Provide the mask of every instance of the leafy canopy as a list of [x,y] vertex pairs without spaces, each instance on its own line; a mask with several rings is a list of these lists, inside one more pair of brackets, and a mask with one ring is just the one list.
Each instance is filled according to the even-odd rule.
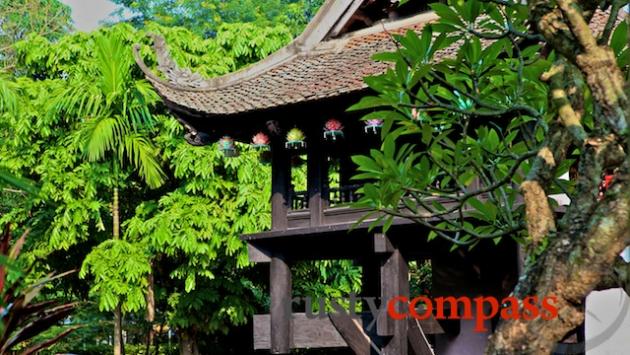
[[[0,223],[31,224],[36,231],[29,256],[44,265],[59,263],[81,269],[81,276],[89,280],[90,298],[94,299],[102,311],[109,311],[120,301],[125,312],[139,312],[144,308],[148,272],[152,272],[155,278],[157,301],[171,326],[179,329],[192,328],[201,333],[227,331],[231,325],[244,323],[257,305],[264,302],[261,283],[249,277],[247,252],[238,235],[269,228],[269,167],[259,164],[256,153],[243,146],[242,156],[228,161],[215,147],[193,148],[184,141],[182,127],[156,103],[157,97],[133,62],[131,48],[134,43],[142,43],[142,55],[154,66],[155,58],[149,47],[148,31],[165,35],[176,62],[208,76],[222,75],[258,60],[287,43],[292,36],[286,27],[260,28],[255,25],[223,25],[214,39],[203,39],[186,29],[147,24],[146,29],[137,30],[127,24],[119,24],[90,34],[76,33],[52,42],[41,36],[31,35],[16,44],[16,78],[2,77],[0,89],[10,94],[2,96],[3,111],[0,115],[0,167],[15,176],[31,178],[41,184],[40,193],[26,203],[11,205],[3,197]],[[121,240],[111,240],[111,190],[117,185],[121,192],[120,212],[124,235]],[[150,174],[134,169],[148,157],[161,166],[163,185],[150,190],[147,181]],[[137,155],[135,146],[126,144],[127,137],[137,138],[146,156]],[[112,167],[112,158],[122,161],[117,172]]]
[[100,161],[104,159],[113,159],[116,168],[127,160],[151,188],[159,187],[165,180],[165,175],[158,160],[157,151],[147,135],[154,121],[150,111],[150,106],[155,104],[159,98],[146,80],[132,80],[132,69],[135,64],[119,33],[114,32],[108,36],[100,35],[95,36],[95,70],[93,74],[97,81],[89,81],[80,74],[68,78],[66,87],[54,94],[58,99],[53,101],[49,115],[76,115],[81,122],[78,131],[69,138],[79,142],[82,151],[89,161]]
[[[524,210],[519,207],[519,187],[530,170],[539,149],[546,141],[551,127],[557,124],[557,113],[550,98],[550,85],[540,79],[556,59],[556,54],[542,55],[540,37],[529,33],[527,5],[515,3],[508,6],[488,1],[450,1],[446,4],[438,3],[430,5],[440,18],[436,23],[426,26],[420,34],[412,31],[394,36],[400,47],[396,52],[377,54],[374,59],[391,63],[394,67],[382,75],[366,78],[366,83],[377,93],[362,100],[350,110],[371,110],[364,119],[384,119],[382,148],[371,150],[370,155],[353,157],[361,173],[354,178],[371,181],[364,185],[362,204],[387,213],[377,221],[389,228],[395,216],[408,218],[432,229],[429,238],[441,237],[453,242],[453,246],[473,246],[485,239],[500,241],[501,237],[510,236],[518,239],[526,236]],[[622,22],[613,33],[611,45],[627,77],[630,62],[627,22]],[[575,193],[575,184],[564,177],[575,160],[568,158],[554,170],[549,193]],[[593,129],[593,105],[584,81],[578,81],[577,92],[583,92],[584,107],[582,119],[588,129]]]
[[165,26],[178,26],[185,27],[204,37],[213,37],[219,32],[222,24],[245,23],[252,23],[260,27],[272,27],[281,23],[291,28],[293,34],[297,35],[317,11],[323,0],[268,0],[264,1],[246,0],[232,0],[228,1],[216,0],[173,1],[167,0],[114,0],[114,2],[123,5],[135,15],[131,20],[134,25],[141,27],[148,21],[153,21]]
[[43,37],[51,40],[55,40],[67,33],[72,29],[72,22],[70,14],[70,8],[66,5],[57,0],[0,0],[0,62],[5,67],[14,64],[12,45],[22,39],[29,34],[37,34]]

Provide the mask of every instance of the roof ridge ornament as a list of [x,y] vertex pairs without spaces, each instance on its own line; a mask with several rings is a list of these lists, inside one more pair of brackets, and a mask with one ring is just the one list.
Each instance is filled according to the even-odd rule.
[[198,73],[192,72],[192,70],[188,68],[183,68],[179,67],[170,54],[165,38],[161,34],[151,33],[147,35],[153,39],[153,48],[157,57],[158,68],[162,74],[166,77],[169,83],[182,87],[197,89],[207,89],[211,87],[206,80]]

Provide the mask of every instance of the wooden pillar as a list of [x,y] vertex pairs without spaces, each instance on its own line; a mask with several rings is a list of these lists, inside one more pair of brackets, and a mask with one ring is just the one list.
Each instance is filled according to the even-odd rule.
[[351,178],[356,172],[354,163],[351,159],[351,152],[347,149],[339,155],[340,167],[340,186],[347,186],[352,184]]
[[272,156],[272,230],[283,230],[288,228],[289,192],[291,177],[289,154],[282,144],[278,139],[272,146],[273,151]]
[[[384,262],[381,268],[381,302],[387,302],[392,299],[399,296],[409,297],[408,265],[399,249],[394,248],[394,251],[387,258]],[[385,344],[382,350],[382,355],[408,355],[408,322],[404,320],[395,320],[390,318],[385,311],[377,321],[377,335],[390,337],[389,341]],[[408,313],[408,305],[400,302],[395,306],[400,313]]]
[[293,336],[292,329],[292,279],[289,265],[283,256],[274,255],[271,259],[270,270],[270,328],[271,354],[288,354],[291,348]]
[[308,147],[307,164],[308,193],[309,199],[310,223],[311,227],[321,225],[323,222],[323,211],[326,205],[326,199],[324,196],[324,190],[327,177],[327,160],[326,154],[319,139],[315,139],[310,142]]

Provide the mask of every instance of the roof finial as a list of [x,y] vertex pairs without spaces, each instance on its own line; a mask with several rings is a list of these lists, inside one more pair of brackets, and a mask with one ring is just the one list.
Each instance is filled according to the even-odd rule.
[[153,47],[156,53],[158,65],[158,69],[163,73],[170,83],[183,87],[199,89],[204,89],[209,88],[209,86],[205,79],[198,73],[193,73],[190,69],[186,69],[179,67],[170,55],[164,36],[150,32],[149,36],[153,39]]

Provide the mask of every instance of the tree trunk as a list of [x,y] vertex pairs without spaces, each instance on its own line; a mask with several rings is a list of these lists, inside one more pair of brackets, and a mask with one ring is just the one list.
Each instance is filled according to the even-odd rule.
[[[627,129],[629,120],[630,104],[624,88],[624,77],[610,48],[605,44],[599,44],[588,25],[590,20],[588,13],[573,0],[557,0],[557,7],[549,6],[549,2],[536,0],[528,2],[532,15],[531,20],[550,45],[580,71],[589,86],[593,99],[596,124],[607,134],[598,136],[597,130],[587,137],[581,125],[581,114],[576,114],[575,105],[566,94],[573,83],[564,79],[560,81],[561,86],[553,87],[555,103],[558,109],[559,121],[573,137],[573,144],[581,147],[580,164],[576,187],[577,191],[557,228],[553,221],[554,216],[535,211],[535,201],[524,201],[529,208],[526,212],[528,227],[543,225],[537,237],[547,238],[549,244],[541,255],[537,255],[520,279],[514,293],[517,298],[522,299],[527,296],[556,297],[554,307],[559,311],[557,316],[547,320],[540,317],[528,321],[523,319],[503,321],[491,338],[486,354],[498,355],[517,354],[550,354],[556,343],[585,320],[583,303],[588,294],[613,273],[615,263],[623,249],[630,243],[628,232],[630,228],[630,156],[626,155],[628,146]],[[612,167],[618,168],[612,187],[607,190],[603,198],[598,196],[598,186],[605,171]],[[533,168],[527,180],[544,182],[542,175]],[[579,1],[580,5],[596,6],[596,2]],[[545,190],[537,201],[547,201]],[[555,169],[556,160],[552,158],[550,166]],[[524,184],[522,190],[531,188]]]
[[122,316],[121,307],[119,304],[114,311],[114,350],[113,348],[114,355],[124,355],[124,348],[122,332]]
[[[122,314],[121,305],[119,304],[116,308],[114,312],[114,350],[113,348],[114,355],[124,355],[124,343],[122,333]],[[117,186],[113,189],[112,214],[112,224],[113,222],[112,231],[114,240],[118,240],[120,237],[120,226],[119,203],[119,190]]]
[[147,288],[146,299],[147,306],[146,315],[146,320],[148,324],[148,327],[146,343],[146,351],[147,355],[151,354],[150,353],[150,349],[153,344],[154,340],[154,335],[153,324],[155,320],[155,307],[154,284],[154,279],[152,271],[147,277],[148,284]]
[[119,191],[118,187],[114,187],[113,193],[112,210],[112,231],[113,239],[117,241],[120,237],[120,222],[119,199]]
[[182,329],[179,333],[180,355],[200,355],[197,344],[195,331],[191,329]]

